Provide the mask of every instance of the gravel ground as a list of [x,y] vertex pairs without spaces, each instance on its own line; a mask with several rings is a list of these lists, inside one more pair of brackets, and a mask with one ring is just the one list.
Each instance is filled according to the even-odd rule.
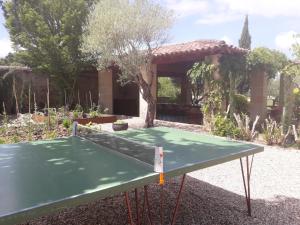
[[[187,177],[178,214],[177,224],[185,224],[194,225],[198,224],[209,225],[300,225],[300,150],[285,150],[278,147],[271,147],[265,146],[265,151],[256,155],[254,161],[251,182],[251,192],[253,217],[247,216],[247,212],[239,161],[237,160],[227,163],[191,173]],[[127,213],[124,203],[124,196],[118,195],[73,208],[70,208],[55,214],[37,219],[27,223],[29,225],[58,225],[62,224],[87,225],[102,225],[106,224],[117,225],[127,224]],[[168,181],[164,190],[165,194],[164,213],[164,224],[169,224],[169,218],[173,209],[177,192],[179,188],[180,178],[176,178]],[[154,224],[159,224],[159,190],[156,184],[149,187],[150,203],[152,206],[151,213],[156,216],[154,220]]]

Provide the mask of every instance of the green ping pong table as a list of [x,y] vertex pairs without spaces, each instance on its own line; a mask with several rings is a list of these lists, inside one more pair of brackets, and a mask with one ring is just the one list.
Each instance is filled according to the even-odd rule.
[[[249,159],[253,155],[263,151],[263,147],[216,137],[164,127],[159,127],[144,129],[130,130],[113,134],[102,132],[96,132],[91,129],[84,129],[80,126],[75,136],[52,140],[6,145],[0,145],[0,224],[10,225],[20,223],[36,217],[52,213],[66,207],[76,206],[97,199],[124,192],[129,224],[141,224],[140,213],[136,209],[136,216],[133,216],[128,191],[135,190],[135,203],[139,205],[138,195],[138,188],[142,188],[144,195],[144,206],[148,207],[148,221],[152,224],[150,207],[148,197],[148,185],[158,182],[160,174],[153,171],[154,146],[161,146],[164,152],[163,167],[163,173],[166,179],[172,177],[182,175],[182,178],[170,224],[175,224],[177,214],[186,173],[216,165],[236,159],[240,160],[248,213],[251,214],[250,195],[250,180],[253,158]],[[245,158],[246,166],[244,164],[242,158]],[[161,219],[161,224],[166,224]]]

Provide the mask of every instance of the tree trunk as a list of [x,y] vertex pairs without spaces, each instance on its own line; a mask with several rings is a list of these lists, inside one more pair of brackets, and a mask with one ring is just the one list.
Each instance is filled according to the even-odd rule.
[[154,126],[154,122],[156,111],[156,100],[152,94],[151,90],[152,88],[152,83],[151,81],[149,85],[142,77],[142,74],[139,78],[139,85],[141,89],[141,93],[143,98],[147,103],[147,112],[145,122],[145,127],[149,128]]
[[145,125],[147,128],[152,127],[154,126],[154,122],[156,111],[156,102],[153,97],[152,94],[151,96],[147,102],[148,104],[147,109],[147,113],[145,121]]

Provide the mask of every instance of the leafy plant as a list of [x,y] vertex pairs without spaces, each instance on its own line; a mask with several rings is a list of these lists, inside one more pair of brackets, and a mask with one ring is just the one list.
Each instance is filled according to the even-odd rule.
[[81,112],[83,112],[83,108],[80,104],[76,104],[75,109],[74,107],[74,111]]
[[214,135],[225,137],[238,138],[240,135],[240,129],[235,125],[233,121],[228,118],[223,116],[219,114],[214,119],[213,129],[212,131]]
[[244,95],[239,94],[235,94],[234,97],[235,107],[236,113],[241,114],[247,114],[248,112],[249,106],[248,97]]
[[181,93],[181,89],[179,85],[175,80],[174,78],[166,77],[158,77],[158,92],[157,94],[159,98],[167,98],[169,103],[174,103],[178,102],[178,97],[179,97]]
[[72,113],[73,119],[75,119],[83,117],[83,109],[81,105],[79,104],[77,104],[74,109]]
[[98,116],[98,111],[96,110],[91,111],[89,112],[89,116],[90,118],[94,118]]
[[45,136],[46,139],[54,139],[58,137],[58,134],[56,130],[51,130],[53,131],[46,131]]
[[244,81],[241,77],[246,70],[246,59],[245,55],[231,55],[225,54],[220,57],[219,63],[220,62],[219,70],[221,75],[222,75],[223,81],[222,83],[223,87],[221,91],[225,98],[229,103],[230,104],[230,108],[229,114],[232,120],[233,119],[234,119],[233,113],[236,113],[236,108],[235,104],[234,97],[237,91],[236,88],[239,84],[238,85],[238,81]]
[[204,62],[199,62],[195,63],[192,67],[187,73],[188,78],[191,86],[192,96],[192,104],[194,105],[198,105],[198,104],[205,96],[209,90],[205,90],[205,83],[207,84],[211,82],[213,78],[213,73],[216,71],[217,67],[209,62],[203,61]]
[[88,113],[90,118],[94,118],[100,116],[102,115],[100,114],[106,113],[110,110],[108,108],[104,108],[100,105],[95,105],[93,102],[92,105],[90,109],[89,108],[89,113]]
[[72,121],[70,119],[66,118],[62,121],[64,122],[62,123],[64,128],[69,129],[71,127]]
[[276,50],[274,50],[262,47],[258,47],[260,48],[256,48],[249,53],[247,57],[247,68],[248,72],[253,73],[257,72],[258,71],[263,71],[267,73],[268,78],[274,78],[278,72],[282,70],[288,63],[288,59],[287,59],[286,55]]
[[283,90],[283,109],[282,119],[283,131],[285,134],[288,130],[288,128],[292,125],[293,109],[294,111],[295,101],[296,100],[299,93],[299,88],[297,92],[297,81],[300,77],[300,65],[298,64],[293,63],[289,63],[282,71],[281,75],[283,79]]
[[217,115],[221,113],[222,101],[223,99],[219,84],[219,82],[217,81],[212,81],[212,83],[211,83],[213,87],[209,93],[208,91],[208,93],[204,100],[203,104],[204,122],[204,126],[210,130],[212,130],[213,122],[215,115]]
[[17,134],[16,134],[14,135],[13,135],[11,139],[11,143],[17,143],[21,141],[19,140],[21,140]]
[[73,119],[77,119],[81,117],[82,117],[82,112],[74,111],[73,110],[72,116],[73,114]]
[[4,139],[0,138],[0,144],[5,144],[6,143]]
[[265,123],[263,124],[262,125],[263,133],[263,137],[267,145],[280,144],[281,144],[283,140],[282,127],[279,125],[278,125],[276,121],[270,118],[269,119],[265,119]]

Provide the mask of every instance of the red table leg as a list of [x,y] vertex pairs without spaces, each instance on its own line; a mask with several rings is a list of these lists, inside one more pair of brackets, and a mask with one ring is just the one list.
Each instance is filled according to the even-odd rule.
[[186,176],[186,174],[184,174],[182,178],[182,179],[179,192],[177,196],[176,204],[172,219],[171,225],[174,225],[176,221],[176,218],[179,206],[181,194],[183,189],[184,183]]

